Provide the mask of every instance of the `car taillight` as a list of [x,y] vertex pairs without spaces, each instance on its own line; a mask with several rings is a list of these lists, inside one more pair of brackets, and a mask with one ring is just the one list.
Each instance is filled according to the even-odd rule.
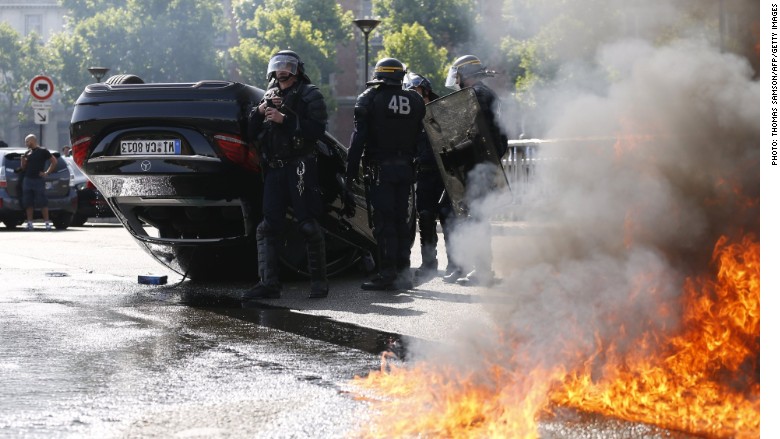
[[[5,172],[5,167],[2,165],[0,165],[0,188],[6,188],[7,186],[7,182]],[[1,198],[0,200],[0,204],[2,202]]]
[[85,185],[87,189],[91,189],[96,190],[96,186],[89,180],[87,180],[86,185]]
[[240,138],[234,135],[226,134],[215,134],[214,139],[226,159],[244,168],[254,172],[260,172],[260,162],[256,150]]
[[90,149],[92,140],[90,136],[86,136],[73,140],[72,141],[72,149],[71,149],[74,162],[81,168],[83,169],[83,165],[86,160],[88,154]]

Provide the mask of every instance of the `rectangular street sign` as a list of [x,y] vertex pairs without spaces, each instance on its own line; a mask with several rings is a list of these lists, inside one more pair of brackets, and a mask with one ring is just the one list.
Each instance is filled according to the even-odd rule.
[[48,124],[49,120],[49,110],[47,109],[34,109],[34,122],[39,125]]
[[52,103],[48,101],[33,101],[31,104],[32,108],[37,109],[45,109],[50,110],[52,107]]

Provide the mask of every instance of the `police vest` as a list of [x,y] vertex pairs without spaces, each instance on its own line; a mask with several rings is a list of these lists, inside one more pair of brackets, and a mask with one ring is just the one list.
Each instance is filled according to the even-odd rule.
[[[315,85],[299,83],[287,90],[281,91],[277,88],[268,89],[266,102],[270,102],[270,97],[274,92],[283,97],[283,104],[279,110],[287,115],[287,119],[284,124],[277,124],[270,122],[266,122],[264,140],[261,144],[261,150],[267,160],[282,160],[300,157],[310,154],[314,151],[318,137],[321,136],[327,121],[327,112],[323,96]],[[323,129],[315,132],[308,132],[301,123],[304,119],[309,119],[319,123]]]
[[394,157],[402,157],[411,160],[415,154],[417,140],[422,128],[422,122],[425,112],[425,105],[423,100],[416,92],[394,87],[380,86],[365,93],[367,107],[368,137],[366,154],[370,159],[381,160]]

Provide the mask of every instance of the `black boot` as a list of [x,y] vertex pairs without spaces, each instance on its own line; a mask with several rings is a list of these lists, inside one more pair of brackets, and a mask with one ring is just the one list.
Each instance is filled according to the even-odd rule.
[[263,222],[257,227],[257,242],[258,274],[261,280],[250,289],[244,292],[242,296],[242,300],[263,299],[276,299],[281,297],[281,285],[278,278],[277,253],[276,248],[275,238],[268,232],[267,223]]
[[435,247],[432,251],[429,244],[421,244],[422,264],[415,271],[415,277],[420,278],[428,278],[434,276],[438,271],[438,261],[436,258],[436,252]]
[[251,288],[242,294],[242,300],[265,299],[277,299],[281,297],[281,287],[277,285],[278,286],[268,286],[263,284],[263,281],[260,281]]
[[479,286],[488,287],[497,284],[498,282],[492,270],[482,269],[475,269],[457,280],[458,284],[466,286]]
[[307,220],[301,224],[300,230],[307,242],[307,249],[308,265],[311,282],[311,286],[309,298],[323,298],[327,297],[329,290],[326,271],[327,269],[326,252],[324,238],[320,228],[316,221],[312,220]]
[[419,221],[418,223],[421,247],[422,265],[415,271],[415,276],[420,277],[428,277],[435,274],[438,270],[437,247],[438,237],[436,231],[436,217],[435,213],[427,210],[423,210],[419,212]]
[[445,283],[457,283],[455,282],[464,275],[463,270],[458,266],[453,264],[449,264],[442,279]]
[[398,260],[396,267],[397,267],[397,274],[394,283],[396,289],[401,290],[410,290],[414,288],[413,281],[413,276],[412,271],[410,267],[410,262],[407,258],[402,260]]
[[375,291],[393,291],[397,289],[395,283],[395,279],[380,275],[378,275],[369,281],[362,284],[360,288],[364,290]]

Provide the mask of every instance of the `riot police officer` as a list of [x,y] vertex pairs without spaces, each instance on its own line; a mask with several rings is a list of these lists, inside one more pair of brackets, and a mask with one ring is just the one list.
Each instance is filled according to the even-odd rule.
[[257,242],[259,282],[243,294],[242,299],[279,298],[281,294],[281,284],[279,280],[278,253],[285,227],[287,211],[290,207],[298,229],[306,242],[309,272],[311,277],[310,298],[325,298],[328,293],[324,237],[318,221],[322,208],[321,194],[318,183],[317,161],[315,152],[316,142],[325,132],[327,121],[326,105],[322,94],[305,73],[304,64],[294,51],[283,50],[273,55],[268,64],[267,75],[269,88],[260,104],[249,115],[249,138],[257,140],[264,172],[263,205],[263,220],[256,229]]
[[422,133],[422,120],[425,114],[424,100],[416,92],[401,89],[406,68],[398,59],[384,58],[376,64],[372,80],[366,83],[368,87],[358,98],[354,112],[355,125],[347,158],[347,180],[351,185],[357,175],[361,159],[363,160],[364,173],[369,180],[368,197],[373,209],[373,233],[378,245],[378,276],[360,286],[366,290],[391,290],[412,288],[410,268],[411,224],[408,215],[409,199],[414,181],[413,161],[418,140]]
[[[481,112],[489,128],[490,136],[493,140],[495,149],[500,159],[504,156],[508,148],[508,140],[497,120],[498,100],[496,94],[486,85],[482,82],[483,78],[491,76],[493,72],[489,72],[479,59],[473,55],[466,55],[458,58],[450,68],[445,83],[446,88],[457,90],[469,87],[473,88],[480,107]],[[444,281],[451,283],[456,282],[463,285],[491,285],[495,280],[492,270],[492,248],[489,236],[489,219],[479,218],[479,212],[470,212],[471,219],[485,224],[488,229],[488,239],[480,240],[487,247],[474,252],[484,255],[470,272],[464,273],[463,269],[456,266],[453,271],[445,274]]]
[[[449,252],[449,235],[451,225],[447,220],[452,214],[452,208],[445,191],[444,184],[430,143],[427,135],[422,135],[420,140],[416,162],[416,204],[421,247],[422,264],[415,273],[418,278],[424,278],[436,274],[438,270],[437,248],[438,238],[436,227],[437,218],[442,226],[448,259],[447,273],[454,271],[454,259]],[[433,90],[430,81],[423,76],[410,71],[404,78],[403,89],[413,90],[422,96],[426,104],[439,97]]]

